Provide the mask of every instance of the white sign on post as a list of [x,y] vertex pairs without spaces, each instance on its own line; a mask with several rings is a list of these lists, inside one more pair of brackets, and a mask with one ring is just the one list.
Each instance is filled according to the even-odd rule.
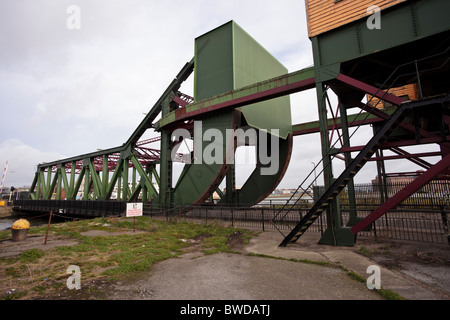
[[133,225],[133,230],[135,233],[135,217],[143,216],[143,203],[127,203],[126,217],[133,217],[134,222]]
[[143,203],[127,203],[127,206],[126,217],[138,217],[143,215]]

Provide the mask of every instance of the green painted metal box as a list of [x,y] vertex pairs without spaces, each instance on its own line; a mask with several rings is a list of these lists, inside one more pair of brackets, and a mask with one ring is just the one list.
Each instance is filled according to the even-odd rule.
[[[233,20],[195,39],[194,97],[196,101],[201,100],[250,85],[259,82],[289,73],[287,69]],[[254,104],[240,108],[248,124],[253,127],[261,129],[280,129],[279,136],[284,139],[291,131],[291,119],[290,100],[289,96],[282,97]]]

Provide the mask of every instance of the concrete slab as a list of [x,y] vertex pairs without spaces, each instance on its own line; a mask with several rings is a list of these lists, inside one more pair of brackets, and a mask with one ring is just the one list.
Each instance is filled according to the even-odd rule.
[[380,267],[381,271],[381,287],[384,289],[389,289],[407,299],[416,300],[434,300],[449,299],[450,297],[429,287],[419,279],[415,279],[400,271],[395,270],[391,270],[382,266],[375,261],[357,253],[358,247],[337,247],[317,244],[320,238],[320,234],[311,233],[307,233],[296,243],[283,248],[278,246],[283,239],[282,235],[277,232],[264,232],[257,237],[251,240],[249,245],[244,249],[248,252],[289,259],[293,258],[298,260],[305,259],[316,261],[327,261],[337,263],[367,279],[372,274],[366,272],[369,266],[376,265]]

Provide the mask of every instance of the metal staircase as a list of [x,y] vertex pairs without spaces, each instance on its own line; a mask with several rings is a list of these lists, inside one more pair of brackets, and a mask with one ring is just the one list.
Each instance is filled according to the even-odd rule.
[[339,194],[376,151],[378,148],[401,121],[405,109],[404,105],[400,105],[397,109],[372,138],[335,181],[315,203],[314,205],[294,228],[284,239],[280,246],[285,246],[290,242],[296,242],[302,235],[314,222],[327,207]]

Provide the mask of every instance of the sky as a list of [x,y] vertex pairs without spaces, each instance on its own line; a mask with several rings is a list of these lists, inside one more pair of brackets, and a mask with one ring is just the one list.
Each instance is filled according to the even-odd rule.
[[[19,187],[31,184],[37,164],[66,158],[121,145],[126,141],[179,71],[194,56],[194,39],[199,36],[233,19],[291,72],[299,70],[313,65],[311,43],[308,37],[304,1],[300,0],[169,0],[165,1],[147,0],[1,0],[0,8],[0,171],[9,162],[9,169],[5,185]],[[319,134],[295,137],[291,163],[279,188],[296,188],[321,159]],[[292,120],[294,124],[318,119],[315,89],[291,95]],[[357,143],[364,143],[372,131],[364,128],[355,137]],[[377,175],[373,165],[359,182],[369,182]],[[190,78],[180,90],[192,96],[192,82]],[[76,21],[72,5],[79,9]],[[246,172],[243,166],[237,172]]]

